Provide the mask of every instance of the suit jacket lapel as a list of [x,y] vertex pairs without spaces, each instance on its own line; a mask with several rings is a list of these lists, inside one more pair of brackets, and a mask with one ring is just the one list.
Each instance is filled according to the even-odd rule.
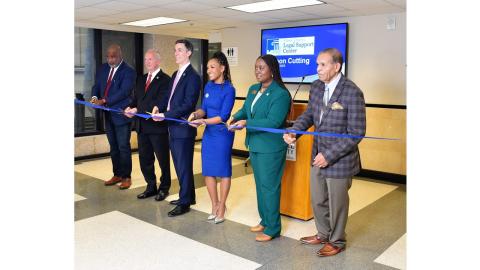
[[[333,94],[329,100],[328,105],[325,112],[322,117],[322,123],[323,121],[331,110],[331,107],[334,102],[336,102],[341,94],[345,80],[343,75],[341,75],[341,77],[335,89]],[[323,98],[322,101],[322,106],[324,106],[323,103]]]
[[[155,89],[156,84],[160,83],[159,82],[160,76],[162,71],[161,70],[155,75],[157,76],[153,77],[149,86],[145,92],[144,90],[144,94],[142,98],[144,98],[148,95],[152,95],[148,93],[150,93],[154,89]],[[147,77],[148,79],[148,72],[144,77],[144,88],[145,88]]]
[[[261,108],[262,104],[266,102],[267,99],[268,101],[268,96],[269,96],[271,92],[273,87],[274,87],[273,84],[275,84],[275,81],[272,81],[272,82],[266,90],[264,91],[255,104],[252,111],[252,117],[254,116],[258,108]],[[257,91],[259,91],[258,89]]]
[[[179,79],[175,88],[174,90],[173,87],[173,82],[172,83],[172,91],[174,91],[172,96],[172,100],[173,99],[177,91],[177,89],[178,91],[184,82],[185,84],[186,77],[188,73],[192,68],[191,64],[189,64],[189,66],[185,69],[183,73]],[[178,70],[175,74],[175,78],[178,72]]]
[[118,75],[121,71],[124,65],[124,62],[122,62],[119,66],[115,73],[114,74],[112,79],[112,83],[114,83],[115,79],[118,78]]

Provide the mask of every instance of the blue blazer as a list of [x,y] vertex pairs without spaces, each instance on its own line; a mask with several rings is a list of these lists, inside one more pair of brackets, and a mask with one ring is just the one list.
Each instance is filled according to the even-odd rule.
[[[201,89],[201,78],[195,70],[190,64],[183,73],[177,84],[170,102],[170,110],[164,112],[165,117],[181,119],[187,119],[190,114],[195,111],[195,110]],[[178,138],[194,138],[196,135],[196,129],[188,125],[177,123],[179,122],[168,121],[169,132],[171,137]],[[178,71],[173,74],[169,87],[169,91],[164,100],[159,104],[158,108],[167,108],[168,104],[168,100],[171,94],[174,81]]]
[[[135,84],[136,74],[135,70],[128,65],[125,61],[123,61],[113,76],[105,106],[107,107],[124,110],[132,101],[132,95]],[[96,96],[100,99],[104,97],[104,93],[110,71],[110,66],[106,63],[97,69],[96,79],[94,85],[92,88],[92,96]],[[121,125],[129,123],[133,120],[127,117],[122,114],[105,112],[106,121],[111,121],[115,125]]]

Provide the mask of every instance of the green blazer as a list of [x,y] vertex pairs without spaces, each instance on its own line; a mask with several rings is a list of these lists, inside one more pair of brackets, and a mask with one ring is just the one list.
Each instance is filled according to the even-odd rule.
[[[251,112],[252,103],[257,93],[261,87],[260,83],[252,85],[249,89],[246,99],[242,108],[232,116],[236,120],[247,120],[245,125],[250,126],[270,128],[284,128],[285,121],[290,108],[291,100],[290,93],[284,89],[277,83],[274,80],[269,87],[264,92],[255,104]],[[283,134],[279,134],[247,129],[245,144],[248,149],[252,152],[269,153],[277,152],[286,149],[287,145],[283,139]]]

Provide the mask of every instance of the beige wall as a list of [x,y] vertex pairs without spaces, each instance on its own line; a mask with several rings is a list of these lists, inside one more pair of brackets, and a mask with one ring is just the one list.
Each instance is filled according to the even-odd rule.
[[[237,90],[237,96],[244,97],[249,86],[256,82],[253,73],[253,66],[256,58],[260,55],[261,29],[293,26],[349,22],[348,77],[354,81],[364,92],[367,103],[405,105],[406,101],[406,17],[404,12],[395,14],[390,14],[370,16],[350,17],[276,24],[253,27],[240,26],[236,28],[222,30],[222,47],[239,47],[239,67],[232,67],[232,75],[234,84]],[[297,99],[308,99],[309,86],[305,85],[297,95]],[[396,30],[387,30],[386,26],[388,17],[396,17]],[[287,85],[292,91],[296,89],[297,85]]]
[[[367,127],[366,136],[390,138],[397,138],[401,140],[385,140],[363,139],[359,145],[359,149],[361,157],[362,167],[364,169],[392,173],[406,175],[406,110],[402,109],[391,109],[366,107],[366,113]],[[235,132],[235,136],[233,148],[239,150],[247,150],[244,144],[246,134],[245,130]],[[236,100],[233,111],[236,112],[243,106],[244,100]]]
[[[109,153],[110,147],[105,133],[100,135],[87,136],[79,137],[75,137],[74,141],[75,149],[74,154],[75,152],[75,157],[79,157],[92,155],[99,154]],[[132,149],[138,149],[137,136],[137,132],[131,132],[131,137],[130,141]]]
[[149,49],[154,48],[158,50],[162,58],[161,63],[161,68],[166,74],[170,76],[178,69],[178,65],[176,64],[173,52],[173,48],[176,40],[184,37],[171,36],[165,35],[158,35],[144,34],[144,53]]

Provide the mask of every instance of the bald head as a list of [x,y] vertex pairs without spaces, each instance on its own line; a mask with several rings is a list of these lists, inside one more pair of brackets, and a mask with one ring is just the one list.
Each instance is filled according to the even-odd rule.
[[150,49],[145,53],[144,60],[144,64],[146,68],[149,73],[154,71],[159,68],[161,60],[161,59],[160,55],[158,51],[154,49]]
[[123,58],[122,59],[122,54],[121,47],[117,44],[111,44],[107,49],[107,61],[108,63],[111,67],[115,67],[119,65]]

